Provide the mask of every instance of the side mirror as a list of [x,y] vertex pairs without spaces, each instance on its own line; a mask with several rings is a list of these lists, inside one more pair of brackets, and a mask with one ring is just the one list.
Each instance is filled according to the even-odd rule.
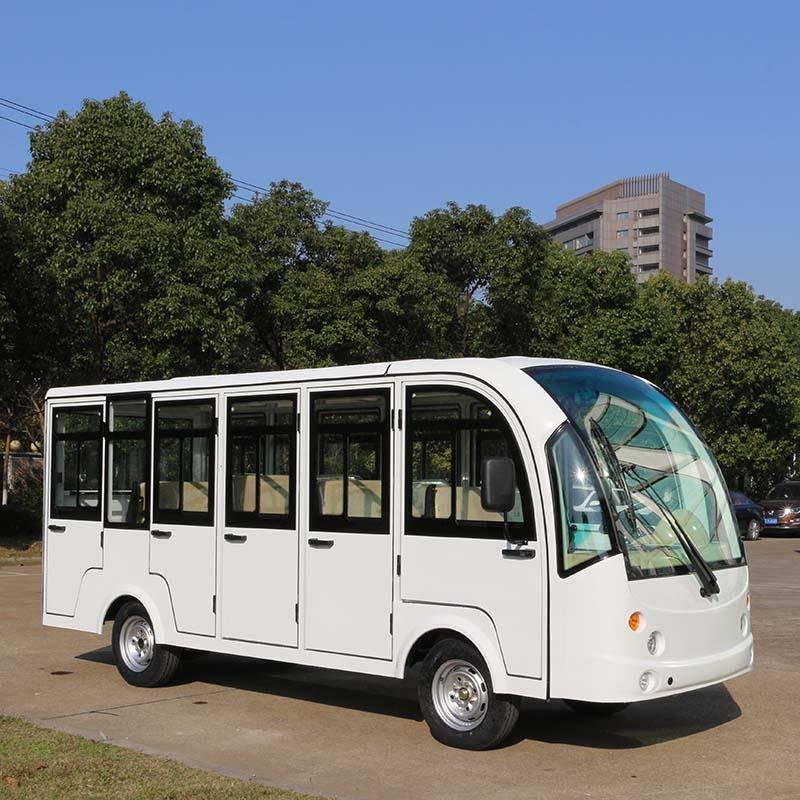
[[514,508],[515,502],[515,466],[513,460],[507,457],[497,457],[484,460],[481,465],[481,504],[485,510],[506,514]]

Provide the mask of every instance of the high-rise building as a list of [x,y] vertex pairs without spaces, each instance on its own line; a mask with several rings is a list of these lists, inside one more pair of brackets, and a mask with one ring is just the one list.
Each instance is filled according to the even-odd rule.
[[558,206],[555,219],[543,225],[557,241],[580,255],[594,250],[625,251],[630,257],[632,270],[639,281],[644,281],[659,270],[666,270],[678,279],[691,283],[700,275],[710,275],[712,271],[709,261],[711,255],[712,219],[705,214],[705,194],[672,180],[667,172],[621,179]]

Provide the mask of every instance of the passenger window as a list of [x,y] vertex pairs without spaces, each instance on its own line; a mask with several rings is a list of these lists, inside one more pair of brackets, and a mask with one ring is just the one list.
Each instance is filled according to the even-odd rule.
[[598,481],[595,469],[577,435],[571,427],[564,427],[549,445],[551,468],[557,495],[559,530],[559,571],[563,576],[614,551],[610,534],[610,525],[602,500],[602,490]]
[[102,449],[102,410],[99,406],[67,409],[55,409],[53,413],[53,431],[51,477],[51,517],[100,520],[101,453]]
[[155,464],[156,468],[156,498],[153,521],[185,524],[211,524],[213,520],[213,496],[214,430],[215,414],[213,401],[204,400],[197,402],[167,402],[156,404]]
[[515,506],[508,516],[509,525],[518,529],[514,536],[533,538],[533,532],[522,533],[530,517],[530,503],[521,459],[511,433],[500,412],[487,401],[472,392],[432,387],[409,389],[407,396],[407,462],[406,531],[417,534],[504,539],[503,515],[486,511],[481,504],[481,463],[488,458],[506,456],[515,460],[518,477]]
[[139,528],[148,526],[149,484],[150,459],[149,454],[150,431],[149,418],[149,398],[143,397],[111,400],[108,405],[107,481],[106,522],[111,525],[129,528]]
[[230,399],[228,403],[228,463],[227,524],[245,527],[294,527],[295,511],[295,485],[296,401],[295,396]]
[[311,526],[322,530],[388,532],[388,437],[389,431],[388,392],[312,395],[312,453]]

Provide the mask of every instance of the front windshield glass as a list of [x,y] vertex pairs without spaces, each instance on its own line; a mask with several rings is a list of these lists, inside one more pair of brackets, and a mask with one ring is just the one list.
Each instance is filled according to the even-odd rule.
[[785,500],[800,501],[800,483],[795,482],[778,484],[767,494],[767,499],[772,500]]
[[[737,528],[725,487],[715,460],[684,414],[662,393],[642,379],[602,367],[582,366],[553,366],[525,370],[559,403],[593,458],[591,468],[597,470],[602,493],[614,523],[632,578],[683,573],[697,568],[697,553],[712,569],[744,563]],[[557,482],[564,481],[564,475],[556,475]],[[693,561],[692,544],[696,551]]]

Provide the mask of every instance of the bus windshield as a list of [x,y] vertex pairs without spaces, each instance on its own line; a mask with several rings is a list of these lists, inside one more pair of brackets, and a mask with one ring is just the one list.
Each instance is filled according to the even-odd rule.
[[[570,532],[563,551],[577,564],[590,553],[579,555],[583,542],[596,543],[603,537],[585,535],[588,521],[576,518],[572,500],[575,495],[575,475],[579,475],[584,487],[594,483],[608,511],[632,579],[695,572],[707,591],[717,583],[711,570],[744,563],[737,528],[721,473],[711,453],[681,410],[663,393],[639,377],[601,367],[564,365],[526,370],[561,406],[581,441],[581,450],[591,456],[581,461],[579,454],[566,461],[562,453],[578,452],[575,445],[554,444],[555,479],[559,489],[565,526]],[[593,525],[602,529],[605,516],[595,513]],[[587,483],[586,473],[595,470],[598,478]],[[573,532],[580,534],[580,542],[573,541]],[[579,464],[570,471],[569,464]]]

